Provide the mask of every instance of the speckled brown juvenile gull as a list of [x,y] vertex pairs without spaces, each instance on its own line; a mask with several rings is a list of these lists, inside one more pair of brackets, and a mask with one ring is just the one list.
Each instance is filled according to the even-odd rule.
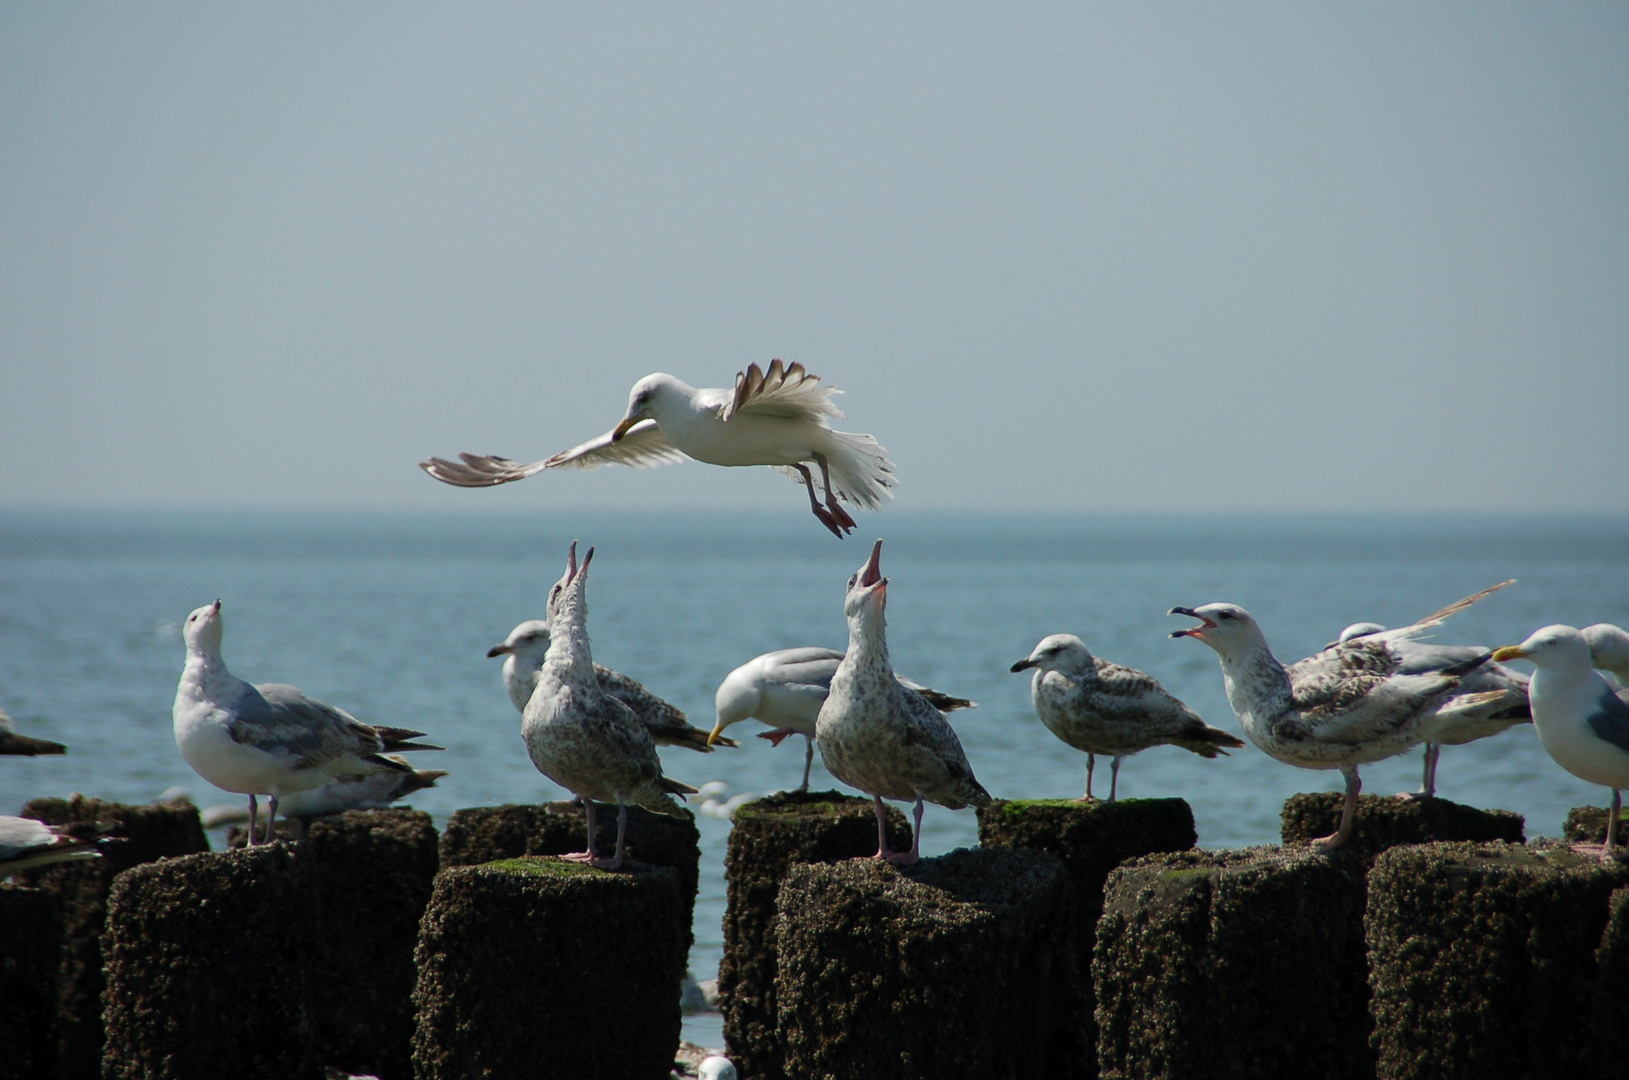
[[1012,673],[1034,669],[1031,685],[1032,705],[1045,726],[1065,744],[1088,753],[1085,801],[1093,800],[1092,780],[1096,754],[1111,755],[1111,802],[1116,800],[1118,772],[1123,758],[1156,745],[1176,745],[1209,759],[1246,744],[1237,737],[1205,724],[1199,715],[1146,674],[1093,656],[1078,635],[1054,634],[1042,639],[1028,657],[1011,665]]
[[173,708],[174,736],[185,760],[206,781],[224,790],[249,795],[249,843],[254,844],[257,794],[270,796],[266,835],[270,841],[281,796],[327,785],[342,774],[411,773],[413,768],[384,754],[441,747],[411,742],[423,732],[364,724],[346,711],[315,699],[287,684],[250,684],[229,672],[220,653],[223,631],[220,600],[192,611],[182,629],[188,652]]
[[[831,681],[830,691],[817,717],[816,740],[824,765],[835,778],[874,797],[880,845],[875,857],[906,866],[918,861],[924,799],[953,810],[990,804],[991,796],[976,780],[955,732],[928,700],[899,682],[891,668],[886,641],[884,612],[888,581],[880,575],[880,538],[865,564],[849,581],[844,607],[849,629],[849,646]],[[911,850],[902,854],[888,850],[883,798],[914,802],[915,825]]]
[[[805,767],[798,791],[808,791],[817,717],[829,691],[831,681],[845,653],[820,647],[800,647],[766,652],[731,671],[715,692],[716,722],[709,739],[726,742],[721,733],[730,725],[752,718],[775,729],[759,735],[777,747],[783,739],[797,733],[806,739]],[[974,706],[974,702],[935,691],[896,674],[900,684],[922,695],[941,713]]]
[[1358,765],[1393,756],[1430,737],[1432,726],[1458,710],[1488,708],[1505,699],[1504,692],[1456,695],[1462,676],[1487,660],[1487,655],[1429,674],[1400,674],[1382,644],[1363,637],[1329,648],[1286,669],[1273,655],[1254,619],[1238,605],[1218,603],[1196,608],[1172,608],[1170,612],[1200,619],[1201,626],[1173,632],[1172,637],[1194,637],[1217,651],[1229,700],[1251,743],[1278,760],[1301,768],[1341,770],[1347,788],[1340,827],[1334,835],[1314,841],[1314,846],[1328,851],[1344,843],[1350,833],[1360,787]]
[[[813,514],[839,538],[856,526],[840,499],[877,511],[895,486],[892,464],[873,436],[832,430],[830,421],[844,416],[830,401],[837,390],[819,385],[820,379],[795,362],[787,366],[774,359],[766,371],[753,364],[737,375],[734,389],[697,389],[664,372],[647,375],[633,386],[624,418],[609,432],[544,460],[523,464],[503,457],[460,454],[461,463],[433,457],[420,466],[438,480],[457,486],[486,487],[526,478],[546,469],[564,467],[591,469],[607,463],[649,468],[690,458],[719,466],[772,466],[807,486]],[[822,506],[807,462],[819,466],[825,497]]]
[[[709,740],[709,731],[691,725],[683,711],[650,691],[635,679],[595,663],[594,670],[602,689],[628,706],[647,728],[658,746],[668,745],[709,753],[714,741],[733,748],[739,744],[730,739]],[[517,625],[503,642],[487,651],[488,658],[505,657],[502,673],[506,689],[515,708],[523,714],[537,683],[550,642],[549,621],[533,618]]]
[[[562,857],[613,870],[622,864],[626,826],[626,806],[631,803],[660,814],[682,818],[689,815],[671,796],[696,793],[697,789],[664,776],[651,733],[627,705],[603,690],[594,669],[587,629],[586,580],[594,549],[590,547],[579,567],[572,542],[557,602],[551,602],[551,640],[537,684],[523,712],[522,734],[534,766],[545,776],[584,799],[587,820],[587,850]],[[597,857],[594,801],[618,804],[618,828],[615,854],[608,861]]]

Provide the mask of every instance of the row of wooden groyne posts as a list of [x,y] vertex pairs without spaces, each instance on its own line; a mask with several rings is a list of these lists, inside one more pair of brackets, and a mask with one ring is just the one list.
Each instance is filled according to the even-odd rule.
[[[728,902],[721,984],[728,1049],[742,1077],[764,1080],[958,1078],[1569,1078],[1629,1076],[1629,867],[1585,857],[1556,842],[1523,843],[1523,819],[1446,802],[1364,798],[1350,849],[1320,856],[1304,842],[1333,829],[1339,795],[1299,795],[1284,805],[1284,847],[1202,852],[1184,800],[999,802],[980,812],[980,845],[902,869],[859,858],[877,846],[870,802],[821,792],[769,796],[737,810],[727,852]],[[613,874],[544,856],[580,847],[582,810],[567,803],[459,810],[438,837],[427,814],[405,809],[351,813],[314,822],[301,842],[211,853],[193,806],[122,806],[78,798],[30,802],[23,813],[55,823],[116,820],[124,840],[99,861],[44,868],[0,888],[0,1076],[48,1080],[324,1076],[324,1067],[391,1080],[548,1077],[666,1080],[673,1068],[700,850],[694,824],[635,811],[628,824],[633,867]],[[1576,810],[1566,823],[1571,837],[1600,839],[1605,813]],[[908,823],[892,811],[895,850],[909,846]]]

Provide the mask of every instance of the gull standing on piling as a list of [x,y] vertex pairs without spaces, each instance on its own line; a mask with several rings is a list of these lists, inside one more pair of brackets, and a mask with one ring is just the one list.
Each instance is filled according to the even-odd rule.
[[220,600],[192,611],[183,627],[187,656],[173,708],[174,736],[185,760],[202,778],[223,790],[249,795],[249,844],[255,843],[257,795],[269,796],[266,836],[270,843],[280,800],[285,795],[324,786],[346,774],[413,773],[413,768],[385,753],[442,748],[410,741],[424,732],[370,725],[287,684],[249,684],[230,673],[221,656],[223,629]]
[[[579,567],[572,542],[557,604],[551,604],[551,640],[537,684],[523,712],[522,734],[534,766],[546,777],[582,798],[586,810],[587,850],[562,857],[614,871],[622,864],[628,803],[668,817],[687,818],[688,814],[671,796],[697,793],[696,788],[664,776],[651,733],[627,705],[603,691],[594,669],[587,629],[586,581],[594,550],[590,547]],[[618,805],[616,851],[609,861],[598,857],[595,835],[595,800]]]
[[[701,752],[710,752],[714,741],[732,747],[739,745],[732,739],[710,739],[708,731],[691,725],[683,711],[651,692],[635,679],[595,663],[594,670],[603,691],[626,704],[648,729],[657,745],[677,746]],[[490,658],[505,656],[502,673],[506,689],[513,704],[523,715],[537,683],[550,642],[549,621],[532,618],[518,624],[502,643],[491,648],[486,655]],[[550,600],[551,609],[562,586],[557,582]]]
[[1034,668],[1031,684],[1032,705],[1045,726],[1064,743],[1088,754],[1085,792],[1080,801],[1093,801],[1092,780],[1096,754],[1111,755],[1111,802],[1116,801],[1118,772],[1123,758],[1159,744],[1176,745],[1209,759],[1246,744],[1241,739],[1204,723],[1199,715],[1145,673],[1094,657],[1077,635],[1055,633],[1041,640],[1028,657],[1011,665],[1013,674]]
[[1629,632],[1614,624],[1599,623],[1582,628],[1581,633],[1588,645],[1593,668],[1611,673],[1620,687],[1629,688]]
[[[652,467],[691,459],[720,466],[771,466],[807,486],[813,515],[840,539],[856,525],[839,500],[844,500],[875,512],[890,497],[895,483],[892,464],[873,436],[835,431],[829,422],[845,415],[830,402],[837,389],[819,386],[820,379],[795,362],[784,366],[777,358],[765,372],[754,363],[737,375],[734,389],[697,389],[664,372],[645,376],[632,387],[625,416],[610,432],[546,459],[524,464],[500,457],[460,453],[461,463],[432,457],[420,466],[435,479],[460,487],[487,487],[523,479],[546,469],[564,467],[591,469],[606,464]],[[810,463],[820,468],[824,503],[817,496]]]
[[1518,646],[1503,647],[1493,654],[1498,661],[1525,659],[1536,665],[1529,687],[1534,727],[1546,752],[1564,769],[1583,780],[1611,788],[1612,795],[1604,855],[1610,857],[1617,844],[1622,789],[1629,786],[1629,690],[1614,689],[1592,666],[1590,646],[1580,630],[1558,623],[1537,630]]
[[[817,717],[816,742],[827,770],[839,780],[874,797],[880,847],[874,856],[902,866],[918,862],[924,799],[953,810],[990,804],[991,797],[975,778],[954,730],[924,696],[900,684],[891,667],[885,635],[885,609],[888,580],[880,575],[880,538],[862,568],[848,580],[844,609],[849,629],[849,647],[831,680],[829,693]],[[901,853],[888,850],[883,798],[914,802],[914,830],[911,851]]]
[[[1350,835],[1361,784],[1357,769],[1361,764],[1396,755],[1431,737],[1432,725],[1461,710],[1492,708],[1507,700],[1504,692],[1456,695],[1463,676],[1487,660],[1487,653],[1431,674],[1401,674],[1385,651],[1385,642],[1363,636],[1318,653],[1286,669],[1273,655],[1257,623],[1241,606],[1217,602],[1197,608],[1174,607],[1169,612],[1199,619],[1201,626],[1172,632],[1171,637],[1193,637],[1217,651],[1229,700],[1250,742],[1277,760],[1303,768],[1340,770],[1347,790],[1337,833],[1312,841],[1315,849],[1328,851],[1343,845]],[[1417,632],[1425,627],[1418,625],[1387,634]]]
[[[728,742],[722,735],[726,727],[750,718],[769,725],[773,730],[758,734],[774,746],[795,733],[806,739],[805,769],[798,792],[808,791],[818,713],[827,697],[832,679],[845,653],[820,647],[798,647],[764,653],[731,671],[721,683],[715,694],[716,721],[708,740]],[[901,685],[922,695],[941,713],[973,707],[977,703],[935,691],[896,674]]]

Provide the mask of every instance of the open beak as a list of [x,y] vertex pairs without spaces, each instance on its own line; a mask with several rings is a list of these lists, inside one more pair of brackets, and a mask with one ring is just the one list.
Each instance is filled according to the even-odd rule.
[[880,552],[883,541],[879,538],[875,543],[869,558],[861,571],[858,584],[864,588],[869,588],[883,579],[880,570]]
[[1036,666],[1036,662],[1029,658],[1025,658],[1016,662],[1011,665],[1010,670],[1013,674],[1032,668]]
[[612,431],[610,436],[611,442],[615,443],[623,438],[633,426],[639,422],[637,419],[626,417],[620,421]]
[[575,577],[578,571],[578,566],[576,554],[576,550],[578,541],[574,539],[571,543],[568,552],[568,560],[566,572],[564,579],[564,585],[568,586]]
[[1492,657],[1493,661],[1502,662],[1517,659],[1529,659],[1531,655],[1518,646],[1505,646],[1493,652]]
[[490,648],[486,655],[489,658],[494,658],[502,655],[511,654],[513,651],[513,647],[506,644],[500,644]]
[[718,721],[709,734],[707,741],[707,746],[712,747],[722,735],[726,726],[722,721]]
[[1199,619],[1202,625],[1170,632],[1170,638],[1191,637],[1203,640],[1203,630],[1215,628],[1215,622],[1197,613],[1194,609],[1185,607],[1174,607],[1168,610],[1167,615],[1173,615],[1180,614]]

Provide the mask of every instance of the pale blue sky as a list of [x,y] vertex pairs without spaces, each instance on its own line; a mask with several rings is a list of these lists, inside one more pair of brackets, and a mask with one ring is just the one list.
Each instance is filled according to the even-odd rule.
[[444,509],[725,505],[807,513],[801,492],[769,471],[680,467],[543,476],[491,492],[449,489],[418,472],[418,459],[466,450],[539,458],[612,426],[636,377],[663,369],[698,385],[725,385],[750,361],[797,360],[846,391],[847,429],[875,433],[898,463],[900,508],[1171,510],[1629,509],[1629,7],[1614,5],[598,5],[84,5],[0,7],[0,506],[366,507]]

